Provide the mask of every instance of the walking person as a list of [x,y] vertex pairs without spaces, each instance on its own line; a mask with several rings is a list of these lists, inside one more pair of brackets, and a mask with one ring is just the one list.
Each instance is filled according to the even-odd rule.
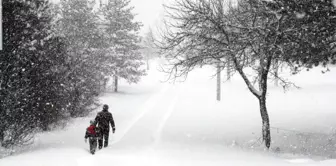
[[108,111],[109,106],[105,104],[102,111],[98,112],[97,117],[96,115],[95,121],[98,126],[100,132],[98,138],[98,147],[100,150],[103,146],[103,142],[104,143],[104,147],[107,147],[108,145],[109,136],[110,126],[110,124],[112,128],[112,132],[115,133],[115,125],[112,114]]
[[91,154],[95,154],[95,151],[97,147],[97,135],[99,134],[97,129],[95,125],[95,123],[92,119],[90,122],[90,126],[86,129],[85,135],[84,139],[85,137],[85,142],[86,144],[88,137],[89,139],[89,144],[90,152]]

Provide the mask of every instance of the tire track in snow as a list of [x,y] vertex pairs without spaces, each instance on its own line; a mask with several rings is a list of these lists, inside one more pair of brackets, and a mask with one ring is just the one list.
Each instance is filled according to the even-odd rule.
[[148,99],[146,101],[143,105],[140,112],[142,112],[137,116],[136,116],[121,134],[117,135],[116,135],[115,139],[110,143],[113,144],[114,144],[120,141],[131,129],[134,125],[135,124],[147,113],[155,107],[157,102],[161,99],[171,86],[165,84],[161,91],[160,92],[153,95]]
[[174,98],[167,109],[167,110],[162,119],[163,120],[161,120],[156,132],[155,132],[153,136],[154,142],[154,146],[158,144],[161,140],[161,134],[163,130],[164,126],[169,118],[173,112],[176,104],[179,97],[177,96],[174,97]]

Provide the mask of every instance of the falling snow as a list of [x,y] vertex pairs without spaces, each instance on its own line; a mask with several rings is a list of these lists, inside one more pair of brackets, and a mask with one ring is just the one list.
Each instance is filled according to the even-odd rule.
[[306,14],[304,12],[302,13],[296,13],[296,18],[300,19],[304,18]]
[[[289,165],[336,166],[336,124],[335,119],[336,71],[334,51],[336,19],[336,1],[314,1],[286,3],[277,3],[272,0],[247,2],[237,1],[232,2],[232,8],[226,9],[216,1],[176,0],[176,6],[166,2],[167,8],[163,11],[161,2],[156,0],[136,2],[125,0],[51,0],[28,1],[13,0],[2,2],[3,22],[3,49],[0,58],[0,166],[27,166],[44,165],[57,166],[128,165],[147,166],[170,165],[196,166],[207,165],[216,166]],[[89,147],[84,140],[84,131],[102,108],[101,104],[108,104],[116,122],[116,133],[110,133],[109,146],[100,150],[93,156],[88,152]],[[149,27],[146,17],[168,22],[156,24],[164,27],[157,31]],[[150,30],[145,35],[140,34],[144,27]],[[271,140],[264,137],[271,132]],[[272,146],[267,150],[267,140]],[[220,77],[227,77],[226,82]]]

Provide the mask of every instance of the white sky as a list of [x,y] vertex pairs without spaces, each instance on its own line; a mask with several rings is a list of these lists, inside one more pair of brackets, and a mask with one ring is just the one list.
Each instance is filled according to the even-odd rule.
[[163,9],[163,4],[164,0],[131,0],[131,5],[134,6],[134,11],[132,12],[138,15],[135,17],[136,21],[140,21],[144,25],[141,30],[141,34],[142,34],[148,31],[149,26],[150,27],[155,31],[156,27],[159,26],[161,19],[162,21]]

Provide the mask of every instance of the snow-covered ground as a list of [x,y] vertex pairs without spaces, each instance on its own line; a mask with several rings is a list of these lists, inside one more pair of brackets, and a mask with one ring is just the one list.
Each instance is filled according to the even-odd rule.
[[290,77],[302,89],[292,89],[285,93],[280,87],[276,87],[270,84],[267,102],[272,127],[272,147],[270,151],[264,151],[260,140],[261,120],[257,100],[248,90],[239,76],[234,76],[231,81],[222,84],[222,101],[216,102],[216,81],[212,76],[216,70],[210,67],[203,67],[192,72],[186,81],[173,84],[160,82],[164,80],[163,73],[156,71],[156,63],[152,63],[152,68],[149,73],[139,84],[131,85],[120,82],[120,93],[106,92],[101,98],[102,103],[108,103],[116,121],[116,134],[110,136],[110,146],[92,155],[88,153],[88,145],[84,143],[84,133],[90,119],[94,118],[96,112],[89,117],[73,120],[65,130],[56,131],[40,134],[37,138],[35,144],[29,149],[4,158],[0,159],[0,166],[89,166],[102,164],[118,166],[133,165],[156,166],[160,165],[181,166],[216,165],[251,166],[256,165],[336,165],[336,138],[333,134],[336,127],[336,103],[334,99],[336,95],[336,68],[325,74],[321,74],[319,68],[309,72],[304,72],[299,75]]

